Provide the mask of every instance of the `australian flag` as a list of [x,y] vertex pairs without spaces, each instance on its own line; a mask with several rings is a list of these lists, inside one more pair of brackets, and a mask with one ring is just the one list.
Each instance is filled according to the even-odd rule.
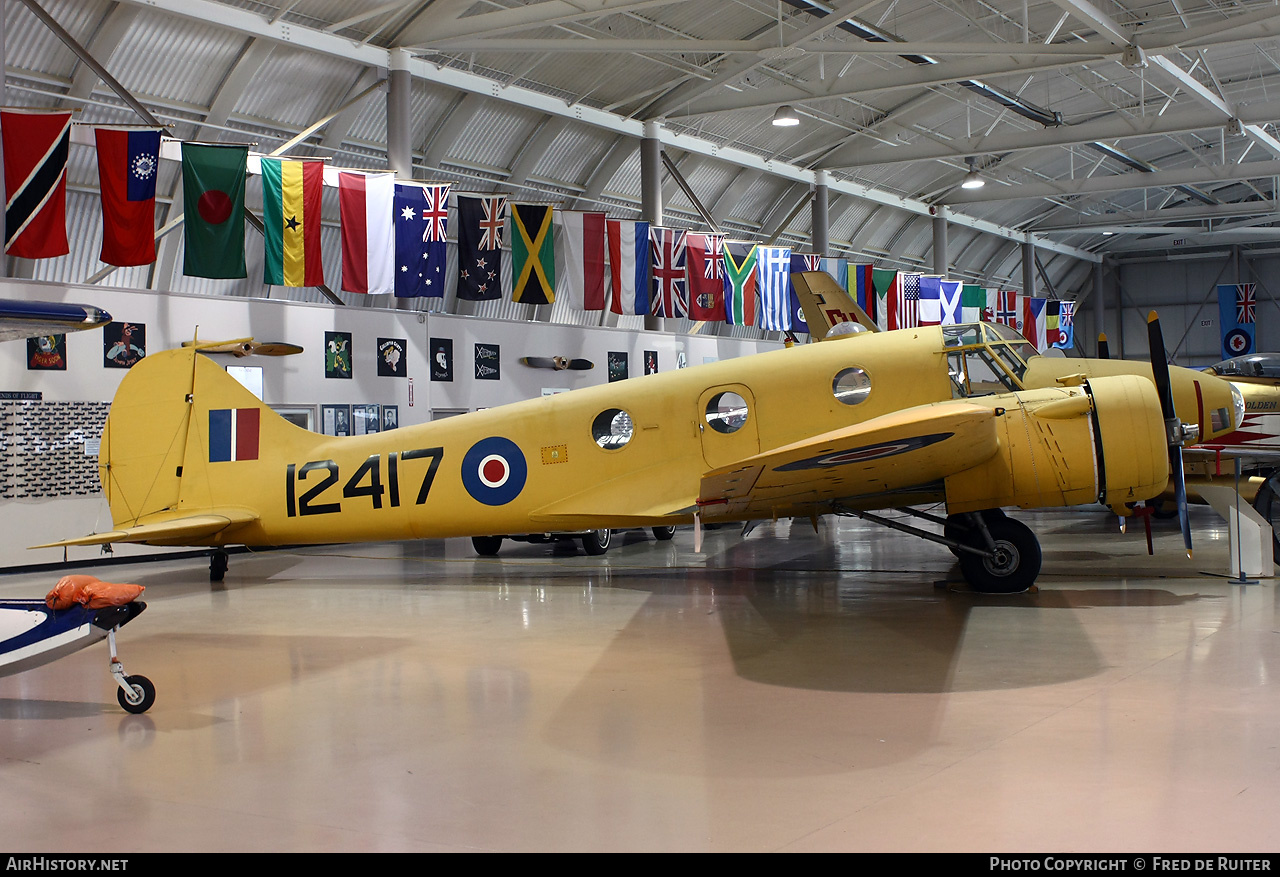
[[443,297],[446,254],[445,232],[447,221],[448,185],[433,186],[410,183],[396,183],[393,203],[395,246],[395,296],[400,297]]

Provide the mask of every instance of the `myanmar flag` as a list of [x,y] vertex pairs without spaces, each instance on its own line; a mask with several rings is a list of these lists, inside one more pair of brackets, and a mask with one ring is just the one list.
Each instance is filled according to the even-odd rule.
[[315,286],[324,284],[320,245],[324,162],[319,160],[291,160],[263,158],[261,162],[263,186],[263,216],[265,244],[264,284],[294,287]]
[[184,275],[223,279],[247,277],[244,250],[244,200],[247,169],[248,147],[182,143],[182,164],[184,203]]

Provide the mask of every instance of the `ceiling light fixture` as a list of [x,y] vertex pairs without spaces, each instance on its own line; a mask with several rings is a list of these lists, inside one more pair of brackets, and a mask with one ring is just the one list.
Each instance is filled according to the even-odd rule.
[[778,107],[772,120],[772,125],[780,127],[790,127],[798,125],[800,121],[798,116],[794,110],[790,105],[782,105]]
[[975,166],[975,159],[972,157],[965,158],[969,168],[960,186],[965,189],[977,189],[985,186],[985,181],[981,176]]

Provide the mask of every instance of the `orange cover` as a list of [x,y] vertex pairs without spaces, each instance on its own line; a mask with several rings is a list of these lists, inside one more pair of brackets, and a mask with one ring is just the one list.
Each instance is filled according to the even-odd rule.
[[77,600],[91,610],[123,605],[133,601],[143,593],[145,587],[134,584],[114,583],[97,581],[86,584]]
[[96,576],[80,574],[63,576],[46,597],[46,605],[50,608],[56,610],[67,609],[79,602],[83,590],[86,586],[99,580]]

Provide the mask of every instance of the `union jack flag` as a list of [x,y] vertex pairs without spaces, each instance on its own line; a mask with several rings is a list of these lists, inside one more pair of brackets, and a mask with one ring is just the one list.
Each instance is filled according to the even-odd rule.
[[724,234],[705,234],[704,279],[723,281],[724,273],[724,257],[723,252]]
[[422,207],[422,216],[426,223],[423,238],[423,242],[442,242],[446,240],[446,228],[447,228],[449,184],[423,187],[425,202]]
[[688,296],[686,278],[686,265],[687,251],[685,230],[650,226],[650,237],[652,256],[652,290],[651,305],[652,315],[663,317],[684,317],[688,315]]
[[1237,296],[1236,300],[1237,312],[1237,324],[1251,324],[1255,322],[1256,295],[1254,283],[1237,284]]
[[484,215],[479,224],[481,235],[480,250],[494,250],[501,249],[502,243],[502,234],[506,219],[505,214],[508,200],[504,197],[485,197],[481,199]]
[[1059,329],[1065,333],[1070,330],[1073,324],[1073,316],[1074,302],[1062,301],[1059,305]]

